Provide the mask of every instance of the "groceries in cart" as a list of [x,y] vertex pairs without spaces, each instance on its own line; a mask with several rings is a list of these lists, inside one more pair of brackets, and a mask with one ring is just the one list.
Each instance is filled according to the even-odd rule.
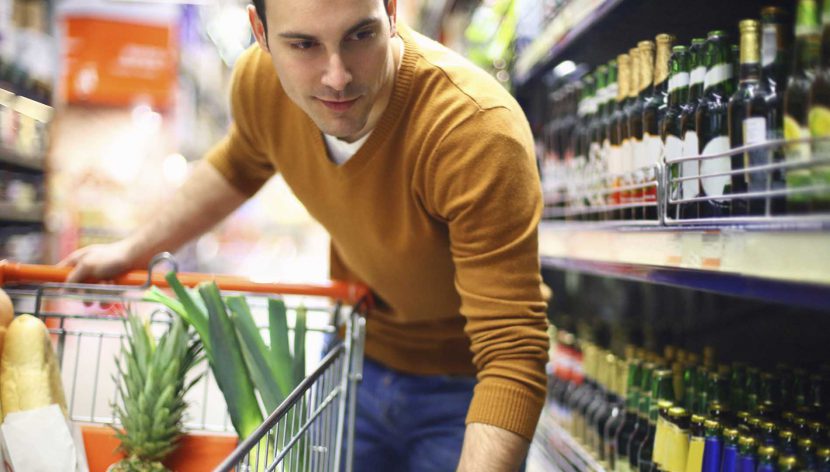
[[[341,453],[352,439],[354,405],[347,405],[347,391],[355,387],[362,353],[363,321],[356,336],[351,328],[362,316],[358,306],[366,293],[365,288],[336,282],[326,285],[259,284],[235,277],[169,273],[164,275],[135,271],[109,285],[64,283],[67,269],[0,261],[0,283],[14,301],[0,295],[0,389],[6,422],[0,428],[15,427],[14,436],[6,434],[6,470],[78,472],[190,471],[335,470],[348,460]],[[336,332],[340,324],[346,339],[331,346],[317,368],[306,376],[306,348],[322,349],[326,338]],[[342,302],[354,304],[350,316],[341,316]],[[26,381],[7,382],[10,372]],[[16,415],[31,419],[26,423],[15,422]],[[43,443],[51,445],[44,455]]]
[[[0,410],[3,421],[1,426],[3,467],[7,470],[22,471],[65,471],[70,472],[87,470],[85,457],[78,433],[69,422],[67,405],[57,360],[46,325],[39,318],[26,314],[15,317],[12,303],[7,294],[0,289]],[[49,454],[44,454],[43,444],[49,444]]]

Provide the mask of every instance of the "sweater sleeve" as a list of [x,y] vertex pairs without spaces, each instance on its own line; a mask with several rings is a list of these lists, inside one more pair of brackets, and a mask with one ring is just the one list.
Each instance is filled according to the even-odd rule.
[[254,195],[277,170],[265,151],[264,138],[260,131],[264,115],[256,103],[258,69],[264,67],[255,44],[240,57],[235,65],[230,88],[230,99],[232,119],[228,132],[206,155],[206,159],[236,188],[248,196]]
[[547,382],[544,368],[549,344],[545,312],[546,306],[540,290],[541,279],[538,248],[537,228],[543,204],[531,137],[526,121],[504,108],[479,111],[446,134],[432,158],[429,172],[431,204],[435,213],[448,224],[453,259],[456,271],[455,284],[461,299],[461,313],[466,319],[465,333],[469,336],[478,380],[466,422],[486,423],[514,432],[531,440],[544,402]]

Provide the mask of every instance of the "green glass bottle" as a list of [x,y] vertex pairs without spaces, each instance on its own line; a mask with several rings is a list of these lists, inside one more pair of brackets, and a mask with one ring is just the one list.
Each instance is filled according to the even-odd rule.
[[[618,161],[614,151],[615,145],[611,142],[619,139],[617,132],[613,125],[615,114],[618,108],[618,64],[615,58],[607,63],[607,82],[605,94],[606,104],[605,112],[602,123],[602,136],[603,136],[600,166],[602,180],[600,180],[601,190],[613,188],[614,182],[613,177],[609,177]],[[600,197],[603,205],[608,205],[614,203],[612,193],[602,193]],[[608,220],[613,219],[614,214],[606,210],[602,215],[602,219]],[[616,149],[620,146],[617,142]]]
[[[734,92],[732,77],[731,51],[726,33],[718,30],[708,34],[704,52],[706,69],[706,77],[704,83],[704,96],[697,110],[696,119],[698,134],[703,155],[719,154],[728,152],[730,148],[728,132],[728,101]],[[718,175],[731,170],[731,160],[729,155],[715,158],[701,160],[699,167],[700,171],[701,195],[709,199],[700,203],[700,213],[702,217],[711,218],[729,216],[730,212],[729,200],[718,198],[730,192],[730,175]]]
[[[646,147],[643,139],[644,133],[643,112],[648,101],[651,97],[654,69],[654,62],[655,44],[651,41],[640,41],[638,45],[639,55],[639,87],[637,100],[630,110],[629,121],[629,127],[631,132],[632,152],[634,168],[633,184],[641,185],[646,182],[646,169],[649,165]],[[631,197],[635,206],[632,213],[634,219],[644,219],[644,214],[642,204],[646,195],[641,187],[633,191]]]
[[[780,140],[784,138],[783,105],[785,88],[791,62],[792,34],[792,20],[785,10],[775,6],[768,6],[761,9],[761,20],[762,30],[761,39],[762,89],[752,99],[751,110],[758,110],[765,106],[768,110],[767,119],[768,140]],[[786,199],[782,194],[762,201],[750,202],[750,213],[757,214],[761,211],[767,214],[785,214]],[[770,173],[770,190],[779,191],[786,189],[783,170],[777,169]],[[780,163],[785,161],[784,148],[778,147],[770,151],[772,163]],[[764,206],[763,210],[759,209],[761,202]],[[752,184],[752,176],[750,176],[750,187]]]
[[[732,148],[761,143],[767,139],[766,107],[756,115],[750,111],[751,97],[758,93],[761,87],[761,72],[759,38],[759,21],[749,19],[739,22],[740,36],[740,49],[739,82],[738,88],[734,95],[730,98],[728,108],[730,144]],[[740,171],[750,166],[764,164],[764,159],[769,153],[765,150],[734,154],[731,158],[731,171]],[[733,193],[744,194],[749,190],[749,173],[740,172],[731,176],[731,189]],[[732,198],[731,203],[731,215],[742,216],[748,214],[750,201],[744,198]],[[767,191],[767,185],[763,177],[768,174],[761,171],[753,180],[756,184],[752,191]]]
[[[626,171],[626,165],[623,142],[624,128],[626,128],[625,119],[625,109],[628,104],[629,89],[631,78],[631,57],[627,54],[621,54],[617,56],[618,76],[618,84],[615,109],[610,121],[610,130],[609,134],[611,143],[609,162],[609,171],[614,176],[613,185],[614,189],[621,189],[624,183],[622,174]],[[611,203],[619,206],[622,202],[622,194],[619,190],[611,194]],[[623,211],[618,209],[613,212],[612,219],[617,220],[623,219]]]
[[[784,132],[786,140],[806,139],[810,137],[808,122],[810,88],[811,88],[819,62],[820,50],[820,33],[816,0],[799,0],[797,8],[796,29],[796,44],[793,65],[784,97]],[[811,171],[807,168],[788,168],[785,175],[787,188],[791,191],[810,186],[812,181]],[[785,153],[787,164],[808,162],[811,158],[811,148],[808,142],[788,144]],[[811,211],[811,199],[808,193],[787,194],[787,211],[791,213],[803,213]]]
[[657,220],[657,170],[663,151],[663,141],[661,137],[661,125],[668,107],[669,65],[671,50],[675,38],[668,34],[658,34],[655,39],[656,49],[654,66],[653,83],[650,94],[643,108],[643,146],[647,168],[644,181],[653,185],[644,189],[644,200],[647,206],[643,210],[643,219],[652,220]]
[[[688,49],[684,46],[673,46],[669,65],[670,75],[668,82],[668,90],[667,105],[661,128],[661,134],[664,150],[665,168],[672,178],[680,178],[680,164],[666,164],[671,160],[679,158],[683,155],[683,135],[681,125],[681,114],[688,101],[690,76],[690,55]],[[671,199],[676,200],[682,198],[682,182],[670,184],[669,190]],[[680,219],[680,205],[668,204],[668,216],[673,219]]]
[[616,454],[614,468],[614,472],[627,472],[631,470],[628,455],[628,445],[632,435],[636,427],[638,419],[638,410],[643,373],[643,362],[639,359],[631,359],[628,365],[628,373],[626,385],[626,402],[623,422],[616,434],[615,441],[615,450]]
[[646,436],[648,431],[649,414],[651,402],[653,374],[657,369],[654,363],[650,362],[643,365],[643,372],[641,380],[638,410],[638,418],[627,445],[627,454],[629,466],[633,472],[639,470],[639,448]]
[[[624,165],[623,170],[624,175],[623,186],[627,187],[635,184],[635,170],[638,160],[636,151],[639,147],[637,143],[642,135],[641,123],[642,107],[639,98],[641,76],[640,69],[640,49],[636,47],[629,50],[629,55],[631,60],[629,89],[625,107],[625,116],[621,127],[622,151]],[[623,205],[631,205],[634,201],[634,192],[630,190],[624,190],[621,195]],[[622,219],[627,220],[634,219],[634,210],[630,206],[622,209]],[[637,134],[633,125],[638,119],[640,123],[640,138],[637,138]]]
[[665,410],[663,414],[667,418],[669,408],[673,406],[674,398],[673,375],[672,371],[667,369],[663,369],[655,372],[652,382],[652,392],[648,412],[648,420],[646,428],[646,432],[638,448],[638,467],[640,472],[650,472],[654,464],[654,444],[658,419],[660,418],[660,412],[661,408]]
[[[681,114],[681,130],[683,138],[683,157],[700,155],[701,152],[697,130],[696,115],[699,105],[703,98],[703,89],[706,70],[704,58],[705,38],[694,38],[689,49],[690,73],[689,99]],[[700,181],[697,177],[682,181],[681,188],[681,194],[684,199],[699,197],[700,192]],[[699,202],[689,202],[680,204],[679,212],[682,219],[695,219],[699,217]],[[699,176],[699,161],[692,160],[681,163],[679,176],[684,178],[695,177]]]

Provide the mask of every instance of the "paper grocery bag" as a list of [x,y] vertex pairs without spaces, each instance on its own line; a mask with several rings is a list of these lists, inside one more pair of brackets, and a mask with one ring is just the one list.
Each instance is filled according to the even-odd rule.
[[55,404],[41,408],[7,414],[1,427],[4,458],[8,470],[12,472],[87,472],[85,455],[81,458],[78,453],[79,448],[83,452],[83,446],[76,447],[71,429],[59,406]]

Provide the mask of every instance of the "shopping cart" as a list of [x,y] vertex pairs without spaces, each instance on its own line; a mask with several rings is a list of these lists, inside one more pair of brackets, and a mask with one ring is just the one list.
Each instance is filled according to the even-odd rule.
[[[366,311],[370,302],[368,289],[359,285],[341,282],[312,285],[258,283],[242,278],[230,276],[177,273],[178,278],[185,286],[194,286],[203,281],[214,280],[224,294],[244,294],[257,317],[257,308],[266,307],[268,295],[281,295],[289,307],[304,306],[308,312],[306,347],[322,346],[340,330],[343,338],[325,352],[319,363],[255,432],[235,447],[214,470],[244,472],[303,470],[323,471],[351,469],[356,405],[355,387],[361,379]],[[155,333],[159,336],[175,315],[160,305],[144,300],[144,291],[152,285],[166,288],[167,282],[155,266],[166,260],[177,268],[168,253],[154,258],[147,271],[133,271],[117,278],[110,284],[71,284],[63,282],[70,269],[64,267],[31,265],[0,261],[0,285],[14,300],[16,314],[30,313],[44,320],[52,334],[62,373],[71,420],[87,427],[118,425],[112,406],[119,400],[115,377],[120,347],[125,334],[123,316],[127,311],[149,317]],[[192,374],[204,376],[188,394],[188,407],[184,426],[189,433],[231,433],[226,405],[204,361]],[[185,458],[179,462],[186,464],[199,460],[182,451]],[[190,465],[189,470],[207,470]],[[97,471],[90,460],[92,472]]]

